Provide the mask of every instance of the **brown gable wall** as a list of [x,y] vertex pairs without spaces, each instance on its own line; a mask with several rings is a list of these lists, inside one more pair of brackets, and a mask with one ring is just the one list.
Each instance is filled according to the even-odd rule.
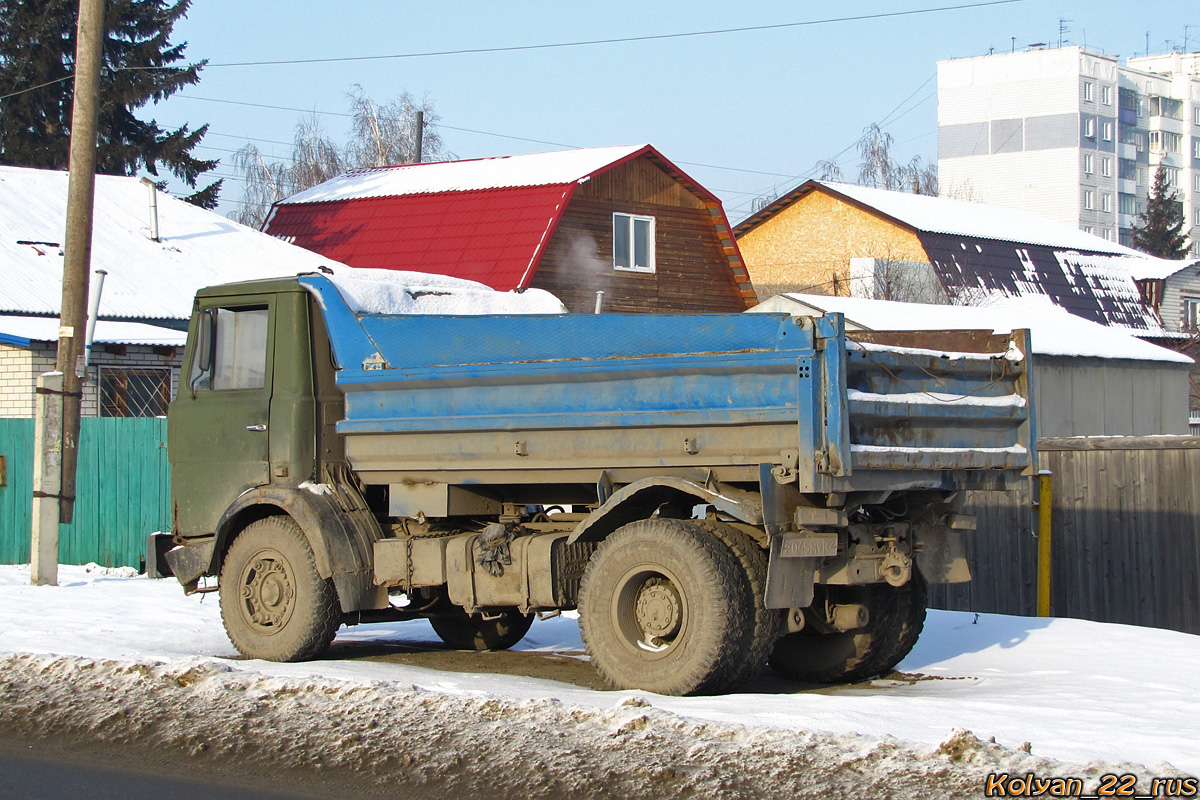
[[861,257],[924,262],[928,259],[915,233],[818,190],[810,192],[739,238],[738,244],[760,301],[784,292],[850,295],[850,258]]
[[[735,281],[727,257],[715,233],[713,218],[701,200],[647,158],[639,158],[603,173],[580,185],[562,216],[530,285],[555,293],[573,313],[592,313],[597,291],[605,291],[604,310],[610,312],[742,312],[747,306]],[[612,216],[614,212],[655,216],[656,272],[652,274],[614,270],[612,263]]]

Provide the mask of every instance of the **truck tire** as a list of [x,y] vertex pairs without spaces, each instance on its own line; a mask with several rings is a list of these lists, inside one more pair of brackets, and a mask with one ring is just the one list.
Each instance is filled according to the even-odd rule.
[[520,613],[515,607],[493,614],[488,614],[489,619],[480,613],[469,615],[461,609],[443,616],[433,617],[429,620],[434,630],[443,642],[455,649],[463,650],[486,651],[506,650],[518,643],[528,631],[534,619],[533,615]]
[[336,591],[331,580],[323,578],[318,573],[312,551],[301,529],[289,516],[273,516],[250,523],[234,540],[221,567],[219,589],[222,620],[231,642],[245,657],[287,662],[309,660],[324,652],[333,640],[342,618]]
[[780,635],[784,619],[784,611],[780,609],[769,609],[765,607],[765,588],[768,562],[766,552],[748,535],[734,527],[714,518],[703,520],[702,525],[730,549],[740,565],[753,606],[752,621],[746,632],[742,663],[731,675],[727,686],[718,691],[731,690],[755,678],[766,665],[769,653]]
[[919,637],[926,614],[925,582],[914,569],[911,580],[901,588],[880,583],[858,586],[818,586],[814,606],[826,603],[862,603],[868,607],[870,620],[864,628],[852,631],[824,634],[808,629],[782,637],[776,644],[769,661],[772,668],[788,678],[809,683],[827,683],[859,681],[889,671],[909,653]]
[[600,675],[617,689],[640,689],[673,696],[721,691],[744,665],[745,646],[753,626],[754,606],[742,568],[729,548],[697,522],[655,518],[627,524],[608,537],[591,557],[580,587],[581,630],[586,650]]

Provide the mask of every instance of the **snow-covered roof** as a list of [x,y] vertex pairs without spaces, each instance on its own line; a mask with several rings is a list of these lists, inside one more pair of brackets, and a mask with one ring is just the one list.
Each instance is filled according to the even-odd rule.
[[831,312],[844,314],[848,327],[879,331],[926,330],[974,330],[989,329],[999,334],[1025,328],[1030,329],[1033,353],[1044,355],[1143,360],[1183,363],[1193,363],[1189,357],[1144,341],[1122,331],[1072,315],[1043,296],[1027,296],[999,299],[986,306],[931,305],[836,296],[789,293],[768,299],[748,312],[784,312],[806,314]]
[[[182,346],[186,338],[186,331],[177,330],[141,323],[106,321],[97,321],[94,334],[94,342],[101,343],[147,345]],[[7,315],[0,315],[0,343],[28,346],[30,342],[58,342],[59,321],[58,317],[27,317]]]
[[351,199],[372,198],[575,183],[585,179],[595,172],[648,149],[648,144],[566,150],[535,154],[375,168],[342,175],[281,201],[286,204],[312,203]]
[[1163,280],[1189,267],[1200,265],[1200,260],[1171,260],[1147,256],[1143,256],[1138,258],[1124,259],[1119,263],[1128,269],[1134,280]]
[[948,198],[938,197],[831,182],[813,181],[813,183],[858,202],[921,231],[1042,245],[1054,248],[1124,255],[1141,258],[1146,257],[1137,251],[1075,228],[1027,211]]
[[[188,318],[195,290],[208,285],[316,271],[320,265],[341,266],[337,262],[238,224],[222,216],[158,192],[157,201],[160,242],[150,240],[149,189],[136,178],[99,175],[96,179],[91,268],[107,271],[100,309],[100,317],[133,319]],[[15,167],[0,167],[0,313],[58,315],[60,308],[68,173]]]

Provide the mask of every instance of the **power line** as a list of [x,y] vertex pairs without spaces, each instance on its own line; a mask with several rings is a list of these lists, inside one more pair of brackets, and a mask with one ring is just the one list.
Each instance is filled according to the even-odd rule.
[[[208,63],[205,68],[250,67],[340,63],[511,52],[642,42],[815,26],[829,24],[882,19],[978,8],[1021,2],[1025,0],[988,0],[981,2],[890,12],[765,25],[665,34],[528,45],[465,49],[384,55],[217,63]],[[128,69],[155,69],[159,67],[131,67]]]

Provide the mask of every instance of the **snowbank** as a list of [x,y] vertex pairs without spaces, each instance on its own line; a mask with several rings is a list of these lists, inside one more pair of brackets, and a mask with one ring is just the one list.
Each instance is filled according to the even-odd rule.
[[540,289],[500,292],[478,282],[446,276],[384,269],[353,268],[338,266],[325,275],[338,289],[353,313],[358,315],[371,314],[478,315],[489,314],[558,314],[568,312],[561,301],[549,292]]

